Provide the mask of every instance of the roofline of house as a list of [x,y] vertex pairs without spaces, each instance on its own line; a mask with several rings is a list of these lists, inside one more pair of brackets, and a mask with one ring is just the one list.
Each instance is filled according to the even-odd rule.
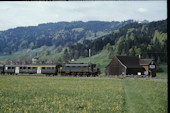
[[116,55],[116,57],[122,66],[123,65],[127,70],[127,68],[117,57]]
[[106,68],[110,65],[113,59],[113,57],[109,64],[104,68]]

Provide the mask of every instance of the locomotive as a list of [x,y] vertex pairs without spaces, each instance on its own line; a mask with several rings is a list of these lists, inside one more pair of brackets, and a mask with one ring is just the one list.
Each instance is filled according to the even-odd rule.
[[91,75],[95,76],[99,73],[99,69],[97,67],[96,69],[96,64],[88,64],[90,63],[85,64],[81,63],[83,64],[64,64],[61,69],[62,71],[61,70],[61,75],[81,75],[79,76],[84,75],[90,76]]
[[98,68],[96,68],[96,64],[88,63],[73,63],[75,64],[71,64],[55,65],[6,65],[0,64],[0,74],[14,74],[16,75],[25,73],[26,74],[41,74],[52,75],[56,75],[60,74],[65,76],[67,75],[71,75],[86,76],[84,75],[88,76],[92,75],[93,76],[97,76],[99,73],[100,72]]

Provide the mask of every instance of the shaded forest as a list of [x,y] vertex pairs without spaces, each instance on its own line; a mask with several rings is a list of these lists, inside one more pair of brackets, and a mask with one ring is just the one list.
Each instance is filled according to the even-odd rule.
[[70,57],[76,59],[80,57],[87,57],[88,55],[88,49],[91,49],[92,53],[90,54],[94,55],[97,54],[103,49],[107,49],[109,52],[109,57],[112,58],[116,55],[120,55],[135,56],[140,55],[144,58],[152,58],[158,63],[163,62],[167,62],[167,20],[163,20],[161,21],[151,22],[147,24],[133,23],[128,24],[121,28],[115,31],[110,34],[103,36],[93,41],[88,40],[84,40],[83,43],[78,43],[73,45],[69,47],[69,51]]

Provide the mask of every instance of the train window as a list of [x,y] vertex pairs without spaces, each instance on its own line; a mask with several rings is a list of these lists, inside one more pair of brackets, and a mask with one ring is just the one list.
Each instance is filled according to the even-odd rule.
[[51,68],[52,67],[48,67],[46,68],[50,70]]
[[22,69],[22,67],[19,68]]
[[45,69],[45,67],[42,67],[42,69]]
[[28,69],[31,69],[31,67],[28,67]]
[[8,70],[8,67],[5,67],[6,70]]
[[36,67],[33,67],[33,69],[36,69]]
[[11,68],[14,69],[14,67]]
[[23,69],[26,69],[26,67],[23,67]]
[[8,69],[11,69],[11,67],[8,67]]
[[56,68],[52,67],[52,71],[53,70]]

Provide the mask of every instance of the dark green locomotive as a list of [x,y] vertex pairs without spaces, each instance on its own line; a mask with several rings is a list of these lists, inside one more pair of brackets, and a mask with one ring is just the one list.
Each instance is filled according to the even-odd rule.
[[88,63],[76,63],[72,64],[63,64],[62,67],[61,74],[64,75],[77,75],[84,76],[82,75],[91,76],[89,75],[96,76],[98,73],[99,75],[99,70],[100,69],[96,68],[96,64]]

